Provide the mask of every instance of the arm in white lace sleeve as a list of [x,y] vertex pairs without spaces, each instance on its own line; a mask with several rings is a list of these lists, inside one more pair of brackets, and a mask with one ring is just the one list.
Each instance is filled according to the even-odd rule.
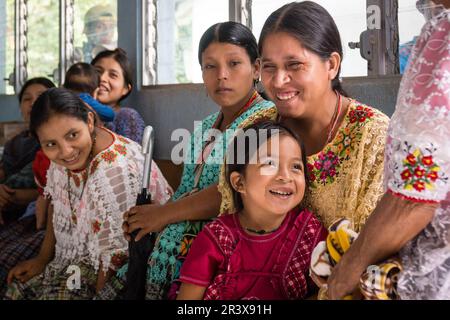
[[139,189],[142,172],[138,172],[139,168],[117,162],[112,166],[105,166],[104,170],[97,170],[96,177],[92,180],[93,184],[89,186],[91,194],[90,204],[91,220],[91,229],[93,238],[89,246],[90,256],[96,268],[101,264],[105,272],[109,269],[116,270],[122,266],[126,259],[128,243],[123,236],[122,228],[123,218],[123,213],[133,206],[134,206]]
[[444,200],[449,189],[450,159],[450,22],[446,16],[437,22],[428,24],[414,48],[411,63],[404,76],[401,85],[395,113],[390,124],[388,141],[386,151],[386,167],[385,176],[386,186],[389,192],[415,202],[424,202],[435,203]]

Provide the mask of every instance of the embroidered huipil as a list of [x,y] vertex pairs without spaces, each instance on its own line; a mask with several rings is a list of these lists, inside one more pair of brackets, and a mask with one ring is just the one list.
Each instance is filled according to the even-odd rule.
[[383,194],[383,172],[385,143],[389,118],[377,109],[367,106],[356,101],[352,101],[349,107],[345,118],[333,140],[319,153],[307,157],[310,186],[307,196],[308,207],[318,215],[326,228],[338,219],[344,217],[350,220],[352,224],[352,228],[358,232],[374,209]]
[[[111,269],[115,270],[123,264],[128,246],[122,232],[123,213],[135,204],[137,195],[140,191],[143,169],[143,157],[140,146],[135,142],[110,132],[114,138],[112,145],[95,156],[88,167],[82,171],[76,172],[69,171],[65,168],[52,162],[47,175],[48,183],[44,192],[51,197],[54,209],[53,218],[53,226],[56,239],[55,257],[51,264],[53,268],[63,267],[78,262],[89,265],[98,270],[101,264],[104,271]],[[155,163],[152,163],[152,184],[150,190],[156,202],[164,203],[170,196],[168,185]]]
[[385,182],[387,191],[395,195],[413,202],[440,203],[431,223],[400,252],[404,269],[399,279],[398,291],[402,299],[450,299],[450,248],[449,244],[450,218],[450,189],[449,184],[450,164],[450,10],[447,9],[426,24],[413,50],[409,66],[402,80],[396,107],[389,129],[386,150],[386,159]]

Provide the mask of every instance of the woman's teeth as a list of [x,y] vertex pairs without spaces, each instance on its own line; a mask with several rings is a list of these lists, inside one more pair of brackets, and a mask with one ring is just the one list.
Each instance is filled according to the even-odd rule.
[[298,95],[298,92],[292,92],[288,93],[279,93],[276,95],[277,99],[282,101],[286,101],[293,98],[294,97]]

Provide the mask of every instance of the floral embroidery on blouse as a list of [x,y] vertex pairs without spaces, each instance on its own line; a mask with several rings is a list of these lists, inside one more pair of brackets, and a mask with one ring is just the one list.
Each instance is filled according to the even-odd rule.
[[96,234],[101,230],[102,223],[98,220],[94,220],[92,223],[92,229],[95,235]]
[[90,174],[93,174],[97,169],[100,163],[100,160],[97,158],[93,160],[91,164],[90,170]]
[[404,152],[406,156],[402,163],[401,174],[401,181],[397,187],[407,190],[415,190],[419,192],[426,190],[432,190],[435,188],[435,184],[438,179],[443,181],[446,183],[448,179],[442,172],[440,175],[441,167],[434,162],[433,153],[437,150],[431,143],[429,148],[425,148],[424,152],[419,147],[412,151],[412,146],[405,142]]
[[117,153],[116,153],[111,150],[107,150],[109,151],[105,151],[102,155],[102,159],[106,161],[106,162],[110,164],[114,162],[117,157]]
[[118,152],[120,154],[125,156],[127,154],[126,147],[123,145],[116,144],[114,147],[114,150]]
[[310,173],[309,177],[311,182],[316,182],[326,184],[327,182],[332,183],[337,174],[337,170],[341,162],[340,157],[330,150],[326,153],[322,153],[322,152],[318,155],[318,159],[313,164],[308,164],[308,170]]
[[319,153],[308,158],[308,164],[309,178],[312,183],[311,187],[317,187],[317,184],[321,184],[326,185],[334,182],[336,178],[339,174],[339,170],[343,161],[348,160],[361,139],[362,135],[361,128],[368,122],[372,120],[375,115],[373,109],[362,105],[351,105],[346,118],[348,124],[339,131],[331,144]]

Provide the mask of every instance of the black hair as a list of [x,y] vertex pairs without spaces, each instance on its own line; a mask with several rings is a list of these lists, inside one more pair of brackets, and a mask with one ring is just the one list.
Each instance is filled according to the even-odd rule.
[[83,62],[79,62],[72,65],[67,71],[65,76],[64,87],[76,93],[88,93],[92,95],[98,87],[100,81],[100,77],[97,71],[94,66]]
[[127,94],[122,97],[119,101],[121,101],[128,97],[131,93],[133,88],[133,83],[132,79],[133,73],[133,69],[129,60],[127,54],[125,50],[121,48],[117,48],[113,50],[106,50],[102,51],[95,56],[95,58],[91,61],[91,65],[95,66],[97,62],[104,58],[113,58],[120,66],[123,72],[125,86],[130,86],[130,89]]
[[50,80],[44,77],[38,77],[30,79],[29,80],[25,82],[25,83],[22,87],[18,95],[19,103],[23,102],[22,101],[23,96],[27,88],[32,85],[37,84],[41,85],[49,89],[50,88],[54,88],[55,86],[55,84]]
[[[231,172],[237,172],[243,175],[250,161],[254,155],[265,142],[270,140],[273,136],[278,135],[290,136],[297,142],[301,150],[302,162],[304,168],[303,170],[305,178],[306,187],[308,187],[309,182],[307,168],[307,162],[305,148],[303,142],[297,134],[287,127],[277,122],[270,120],[264,120],[251,125],[241,130],[236,134],[228,148],[227,155],[227,161],[225,169],[226,180],[232,192],[234,206],[237,211],[243,210],[243,205],[241,195],[232,187],[231,180]],[[245,134],[251,130],[255,131],[256,146],[250,144],[252,140],[248,134]],[[259,134],[264,130],[266,134]]]
[[88,116],[91,111],[76,94],[65,88],[51,88],[40,95],[39,97],[35,102],[31,111],[30,122],[29,128],[32,135],[38,139],[37,130],[53,116],[56,115],[63,115],[73,117],[82,121],[88,124]]
[[343,52],[341,39],[339,31],[331,15],[323,7],[316,3],[311,1],[304,1],[300,2],[293,2],[285,5],[273,12],[267,19],[262,29],[258,43],[259,52],[262,56],[262,50],[265,39],[270,34],[277,32],[285,32],[298,39],[305,48],[319,56],[324,61],[330,58],[332,52],[337,52],[341,58],[341,63],[337,75],[332,81],[332,88],[341,94],[347,96],[339,79],[340,75],[343,56]]
[[258,57],[258,48],[256,39],[250,29],[238,22],[228,21],[229,22],[218,23],[213,25],[206,30],[200,39],[198,53],[198,59],[201,66],[202,64],[202,54],[212,42],[227,43],[239,46],[245,49],[249,57],[252,64],[255,63]]

